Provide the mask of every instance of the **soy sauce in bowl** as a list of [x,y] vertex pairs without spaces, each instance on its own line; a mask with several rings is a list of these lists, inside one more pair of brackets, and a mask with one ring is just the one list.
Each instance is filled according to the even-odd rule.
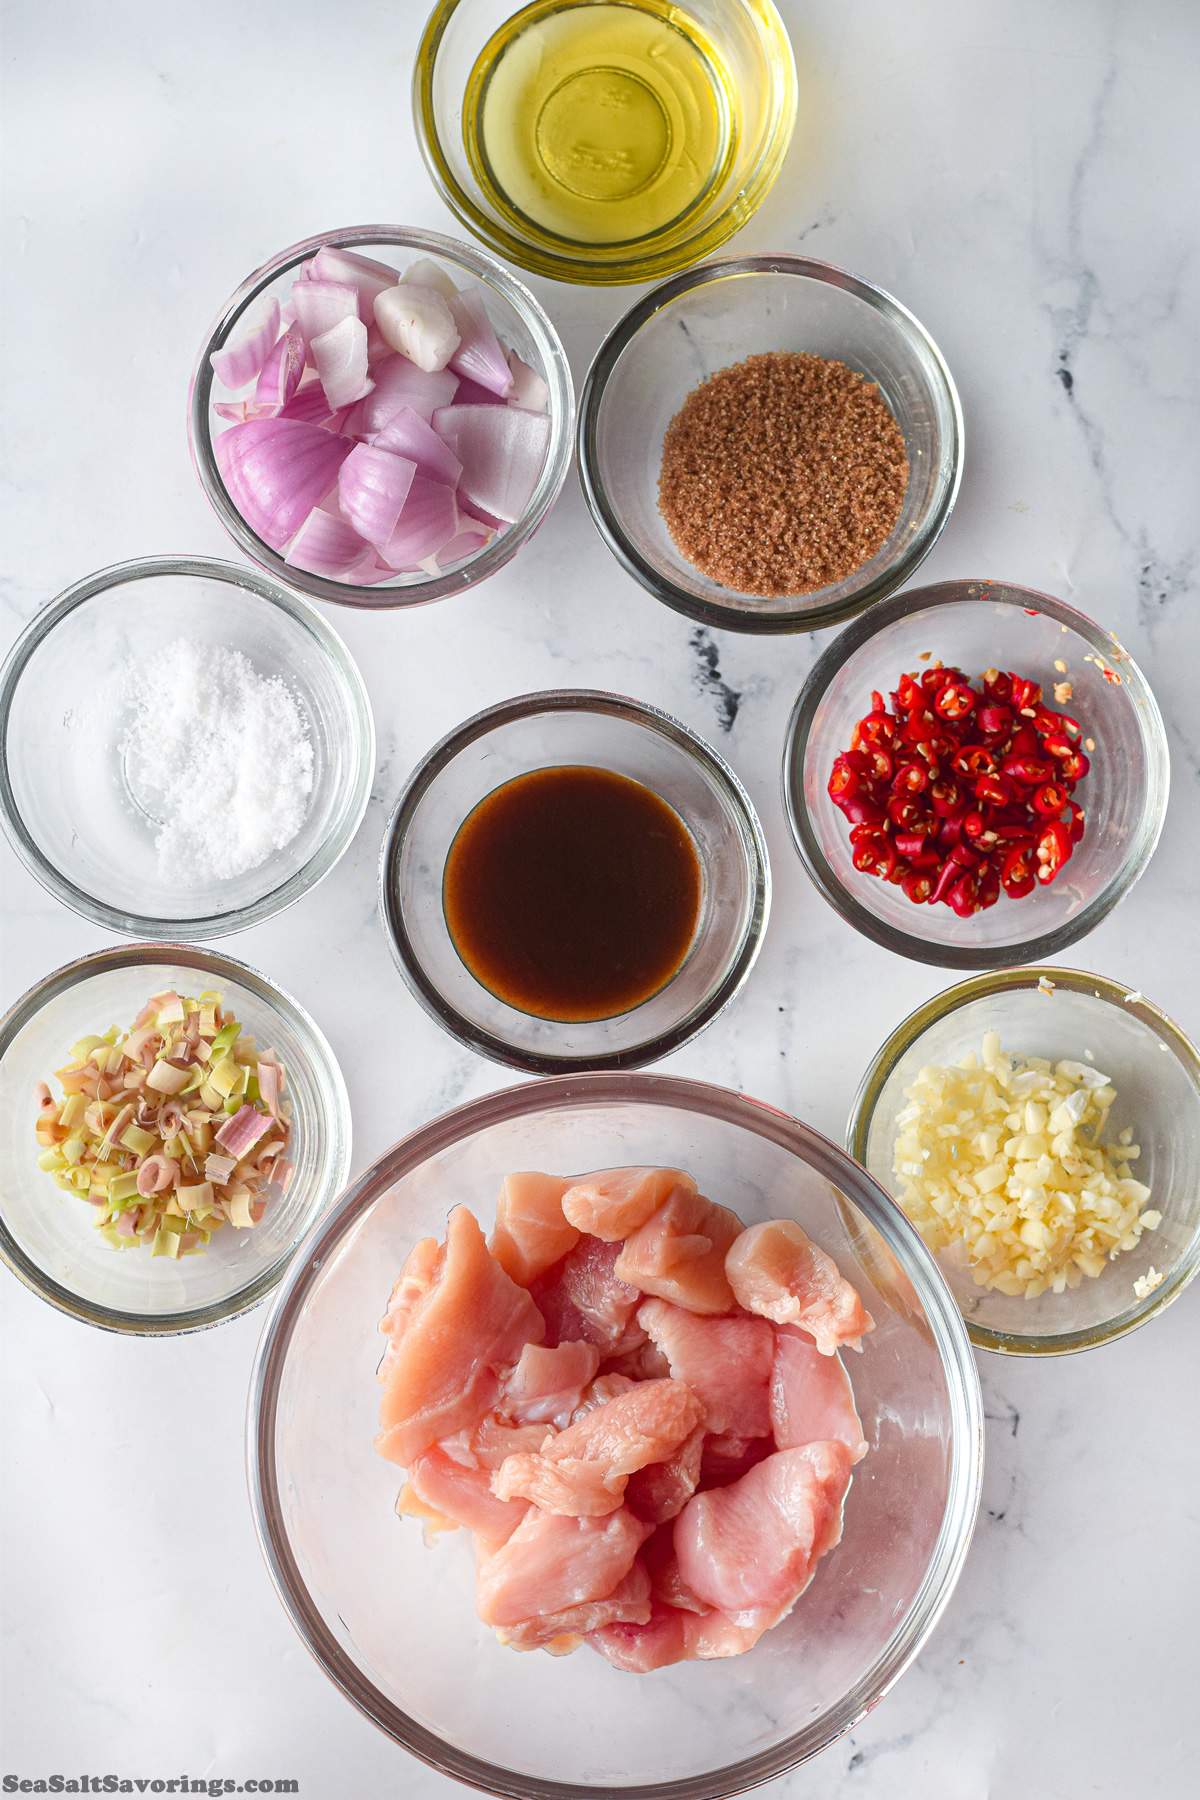
[[479,982],[504,1003],[539,1018],[573,1022],[600,1020],[628,1012],[659,992],[683,965],[696,933],[703,892],[701,864],[691,835],[676,811],[647,786],[606,768],[574,765],[538,769],[505,782],[476,805],[460,826],[445,862],[442,899],[447,928],[459,958]]

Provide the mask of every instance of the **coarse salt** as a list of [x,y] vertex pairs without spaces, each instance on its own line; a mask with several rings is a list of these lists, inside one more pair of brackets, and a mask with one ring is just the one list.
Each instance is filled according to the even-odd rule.
[[127,776],[140,805],[156,822],[155,840],[160,876],[174,887],[193,888],[237,877],[259,866],[298,835],[308,811],[313,783],[313,749],[299,702],[280,677],[259,674],[244,653],[219,645],[178,638],[128,667],[126,692],[133,717],[120,744]]

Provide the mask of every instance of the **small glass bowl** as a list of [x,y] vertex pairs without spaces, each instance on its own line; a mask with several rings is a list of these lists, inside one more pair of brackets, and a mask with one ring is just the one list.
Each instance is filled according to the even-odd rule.
[[[1161,1225],[1144,1231],[1137,1247],[1111,1261],[1101,1275],[1059,1295],[1048,1291],[1032,1301],[976,1286],[968,1268],[948,1250],[937,1255],[976,1347],[1016,1355],[1058,1355],[1111,1342],[1155,1317],[1178,1297],[1200,1269],[1200,1053],[1168,1016],[1124,985],[1084,971],[1042,965],[977,976],[940,993],[906,1019],[883,1045],[863,1078],[846,1133],[849,1151],[889,1193],[899,1186],[892,1167],[897,1115],[906,1104],[904,1092],[925,1064],[953,1065],[970,1051],[978,1055],[985,1032],[998,1031],[1003,1051],[1057,1060],[1088,1061],[1111,1078],[1118,1096],[1104,1130],[1105,1143],[1130,1126],[1142,1153],[1129,1172],[1152,1190],[1146,1207],[1162,1212]],[[1152,1270],[1164,1278],[1143,1297],[1136,1296],[1133,1284]]]
[[[251,967],[223,955],[181,944],[140,943],[92,953],[48,975],[12,1006],[0,1022],[0,1113],[7,1125],[0,1147],[0,1258],[35,1294],[79,1321],[110,1330],[145,1336],[175,1335],[222,1323],[254,1307],[275,1287],[301,1239],[348,1179],[351,1149],[351,1115],[345,1084],[327,1040],[297,1002]],[[292,1114],[288,1155],[296,1169],[286,1195],[271,1200],[259,1225],[243,1232],[227,1225],[214,1234],[205,1254],[170,1260],[141,1247],[114,1252],[94,1231],[92,1207],[59,1189],[36,1163],[34,1083],[45,1080],[59,1098],[52,1071],[65,1065],[72,1042],[115,1025],[126,1031],[151,994],[172,988],[187,994],[215,987],[250,1036],[273,1049],[284,1066]]]
[[[937,347],[914,317],[883,290],[832,265],[806,258],[777,255],[723,259],[687,270],[640,299],[609,334],[592,363],[581,395],[577,450],[581,484],[598,531],[620,563],[659,600],[705,625],[758,633],[810,631],[852,618],[909,580],[937,540],[955,503],[962,472],[963,420],[954,381]],[[709,375],[759,353],[806,352],[842,362],[877,384],[905,438],[910,475],[900,520],[880,551],[846,580],[803,596],[768,597],[736,593],[705,575],[678,553],[657,505],[663,434],[689,394]]]
[[[70,908],[109,929],[136,936],[200,939],[236,932],[279,913],[320,881],[340,859],[364,817],[373,777],[376,740],[369,702],[360,674],[342,640],[314,608],[254,571],[210,559],[165,557],[128,562],[87,577],[46,606],[27,627],[0,671],[0,820],[17,854],[46,889]],[[177,638],[240,650],[261,675],[280,676],[299,705],[313,751],[312,787],[305,821],[289,843],[243,874],[184,889],[159,873],[155,844],[155,798],[141,789],[120,744],[129,714],[125,672]]]
[[[585,689],[529,694],[480,712],[443,739],[418,766],[392,813],[383,844],[380,868],[381,914],[398,968],[416,999],[458,1042],[509,1066],[540,1074],[644,1065],[673,1051],[694,1037],[724,1010],[748,977],[760,947],[769,910],[770,878],[767,846],[753,806],[734,773],[705,742],[668,715],[639,701]],[[601,1020],[571,1023],[532,1017],[504,1003],[479,983],[458,955],[446,924],[441,895],[446,858],[459,826],[479,801],[507,781],[535,769],[567,765],[601,766],[643,783],[674,808],[691,834],[703,871],[701,918],[685,962],[659,992],[629,1012]]]
[[[841,633],[816,663],[797,701],[788,727],[783,766],[784,797],[794,840],[810,877],[837,912],[868,938],[914,960],[949,968],[980,969],[1006,967],[1055,955],[1090,932],[1128,892],[1147,864],[1160,836],[1168,798],[1169,758],[1163,720],[1145,679],[1116,639],[1064,602],[1015,585],[984,581],[953,581],[907,591],[876,607]],[[988,910],[961,919],[945,903],[916,905],[897,887],[854,869],[848,823],[826,791],[835,756],[849,748],[854,725],[870,710],[872,689],[888,696],[902,672],[927,668],[932,656],[974,678],[990,666],[1017,673],[1042,684],[1046,705],[1078,719],[1091,766],[1074,795],[1087,817],[1084,837],[1055,881],[1016,901],[1004,895]],[[1066,681],[1072,694],[1059,705],[1053,686]]]
[[[252,1386],[246,1438],[250,1488],[260,1541],[279,1595],[301,1637],[339,1689],[390,1737],[435,1769],[488,1793],[526,1800],[708,1800],[765,1783],[810,1758],[856,1725],[917,1655],[951,1595],[974,1529],[982,1473],[983,1425],[978,1375],[954,1301],[915,1232],[874,1181],[829,1141],[782,1112],[716,1086],[650,1074],[569,1076],[510,1088],[456,1108],[389,1149],[350,1187],[298,1254],[263,1330]],[[375,1455],[382,1340],[376,1327],[401,1264],[418,1237],[443,1234],[448,1208],[463,1201],[490,1227],[501,1176],[517,1168],[571,1172],[632,1162],[683,1166],[749,1225],[780,1215],[797,1219],[857,1286],[876,1324],[860,1355],[846,1357],[870,1452],[855,1471],[842,1536],[790,1616],[744,1657],[676,1666],[640,1679],[615,1671],[587,1647],[562,1658],[507,1651],[474,1615],[475,1568],[468,1532],[452,1532],[428,1550],[416,1525],[393,1516],[401,1472]]]
[[[531,292],[490,255],[443,235],[390,225],[365,225],[323,233],[285,249],[249,276],[221,311],[198,357],[189,390],[189,443],[196,474],[220,522],[245,555],[282,582],[314,598],[361,608],[392,608],[430,602],[471,587],[501,569],[536,531],[561,489],[572,459],[575,394],[566,354],[553,325]],[[359,586],[312,574],[289,564],[250,528],[230,498],[216,462],[212,441],[227,426],[214,411],[216,401],[239,398],[216,381],[209,357],[238,335],[240,321],[263,294],[285,301],[300,265],[326,246],[360,252],[377,261],[394,262],[393,252],[404,252],[397,270],[424,256],[444,264],[457,284],[480,283],[491,322],[506,349],[513,350],[547,382],[552,430],[543,468],[524,515],[482,549],[437,574],[407,572],[375,586]]]
[[[476,59],[499,29],[524,9],[510,0],[441,0],[429,16],[414,67],[413,102],[416,133],[433,183],[451,210],[476,236],[517,265],[540,275],[582,285],[619,285],[658,279],[710,254],[753,216],[776,178],[792,137],[797,107],[796,71],[789,38],[771,0],[689,0],[685,13],[724,64],[729,83],[739,98],[732,144],[716,180],[701,199],[671,223],[640,238],[608,243],[579,242],[545,230],[527,218],[520,227],[507,221],[468,155],[463,108]],[[567,11],[566,5],[541,8],[543,15]],[[647,9],[662,17],[669,9],[660,4]]]

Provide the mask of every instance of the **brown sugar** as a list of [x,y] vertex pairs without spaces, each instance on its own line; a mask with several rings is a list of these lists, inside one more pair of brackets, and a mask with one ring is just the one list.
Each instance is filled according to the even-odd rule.
[[679,553],[715,581],[736,592],[771,597],[809,593],[847,579],[883,546],[900,516],[909,474],[904,438],[877,385],[841,363],[803,352],[759,354],[711,376],[692,391],[664,434],[658,505]]

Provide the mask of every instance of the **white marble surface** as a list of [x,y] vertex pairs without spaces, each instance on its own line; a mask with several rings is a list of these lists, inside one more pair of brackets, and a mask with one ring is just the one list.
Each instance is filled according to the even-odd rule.
[[[1200,1035],[1195,925],[1200,894],[1200,751],[1197,480],[1196,90],[1200,18],[1190,0],[784,0],[802,74],[803,120],[781,180],[737,247],[804,251],[846,264],[897,294],[929,328],[956,372],[967,418],[963,495],[922,577],[1003,576],[1064,596],[1120,635],[1153,683],[1168,724],[1175,786],[1158,856],[1130,899],[1067,960],[1128,980]],[[457,231],[424,177],[410,127],[408,86],[424,4],[122,0],[7,0],[5,34],[5,519],[0,628],[5,645],[48,598],[90,570],[152,551],[232,553],[194,483],[183,430],[187,372],[215,308],[250,268],[282,245],[325,227],[380,218]],[[246,1505],[241,1438],[246,1380],[262,1315],[198,1337],[143,1344],[71,1324],[2,1275],[3,1774],[296,1776],[308,1800],[397,1792],[439,1800],[451,1787],[394,1748],[339,1697],[294,1636],[260,1562]],[[572,477],[555,513],[515,566],[474,594],[407,615],[335,616],[371,687],[381,746],[375,796],[354,848],[327,883],[283,917],[228,942],[306,1003],[340,1053],[354,1098],[357,1168],[420,1120],[509,1078],[442,1037],[393,975],[375,915],[375,857],[384,817],[408,768],[440,734],[478,707],[545,684],[600,684],[658,702],[713,739],[747,782],[771,839],[777,895],[766,948],[747,991],[721,1022],[670,1064],[789,1108],[838,1139],[862,1067],[898,1019],[951,979],[861,942],[811,889],[788,843],[778,793],[778,756],[787,709],[825,638],[699,637],[622,575],[594,534]],[[1196,1790],[1200,1295],[1195,1291],[1151,1328],[1107,1350],[1044,1367],[982,1360],[990,1433],[984,1509],[964,1577],[925,1655],[856,1732],[778,1787],[804,1800],[1180,1800]],[[110,940],[50,900],[3,846],[4,1005],[51,967]],[[567,341],[577,376],[631,295],[535,284]],[[180,1534],[201,1523],[208,1549],[181,1557]]]

